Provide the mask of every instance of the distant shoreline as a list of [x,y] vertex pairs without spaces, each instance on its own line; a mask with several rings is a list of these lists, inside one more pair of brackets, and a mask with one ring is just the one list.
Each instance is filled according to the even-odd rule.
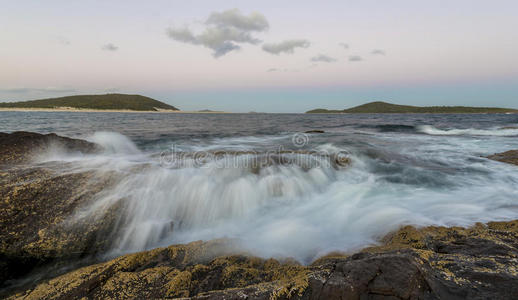
[[361,114],[496,114],[510,113],[508,114],[518,113],[517,109],[502,108],[494,107],[479,107],[457,106],[419,106],[401,105],[378,101],[357,106],[352,108],[341,110],[330,110],[322,108],[318,108],[305,112],[311,114],[342,114],[346,113]]
[[17,108],[7,108],[3,107],[5,108],[0,108],[0,112],[5,111],[30,112],[102,112],[125,113],[175,113],[198,114],[229,114],[232,112],[216,111],[191,111],[169,110],[157,110],[153,111],[149,110],[144,110],[140,111],[138,110],[104,109],[93,109],[71,108]]
[[378,114],[388,115],[393,114],[413,114],[417,115],[436,114],[445,115],[452,114],[450,115],[461,114],[474,114],[472,115],[481,114],[518,114],[518,112],[372,112],[368,113],[358,112],[306,112],[301,114],[330,114],[335,115],[339,114],[350,115],[348,114],[355,115]]

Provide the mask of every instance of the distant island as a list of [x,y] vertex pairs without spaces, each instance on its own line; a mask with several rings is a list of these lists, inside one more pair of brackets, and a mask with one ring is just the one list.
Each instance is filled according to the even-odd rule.
[[338,110],[316,109],[305,112],[308,113],[518,113],[518,109],[513,109],[489,107],[475,107],[453,106],[435,106],[421,107],[417,106],[399,105],[378,101],[365,104],[351,108],[342,110]]
[[226,113],[223,111],[218,111],[207,109],[202,109],[204,110],[199,110],[195,112],[202,113]]
[[82,111],[86,111],[90,110],[97,111],[137,111],[142,112],[147,111],[151,112],[166,111],[177,111],[179,110],[175,107],[151,98],[139,95],[117,94],[105,94],[103,95],[80,95],[46,99],[17,102],[6,102],[0,103],[0,110],[48,110],[71,111],[77,110]]

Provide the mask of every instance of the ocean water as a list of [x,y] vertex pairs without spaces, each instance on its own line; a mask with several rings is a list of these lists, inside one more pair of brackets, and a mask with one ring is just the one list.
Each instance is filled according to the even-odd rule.
[[[177,243],[226,237],[234,239],[245,249],[257,255],[267,257],[293,257],[303,262],[308,262],[331,251],[351,252],[378,242],[381,237],[403,225],[453,225],[468,226],[474,223],[518,218],[518,167],[485,159],[486,155],[518,148],[518,115],[510,114],[455,115],[371,114],[366,115],[242,114],[154,114],[110,113],[10,112],[0,112],[0,131],[9,132],[23,130],[81,138],[102,144],[105,150],[101,154],[85,155],[50,149],[36,156],[33,164],[46,164],[65,161],[62,172],[96,171],[99,182],[110,178],[116,183],[98,194],[91,205],[80,208],[69,222],[98,219],[114,205],[121,207],[119,221],[110,238],[113,242],[109,255],[138,251]],[[309,130],[322,130],[326,133],[303,133]]]

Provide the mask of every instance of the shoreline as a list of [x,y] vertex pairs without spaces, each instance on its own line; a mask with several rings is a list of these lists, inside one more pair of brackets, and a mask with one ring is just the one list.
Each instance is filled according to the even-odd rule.
[[233,112],[217,111],[192,111],[170,110],[144,111],[131,110],[117,109],[92,109],[70,108],[7,108],[3,107],[5,108],[0,108],[0,112],[8,111],[19,112],[74,112],[96,112],[119,113],[175,113],[198,114],[229,114]]

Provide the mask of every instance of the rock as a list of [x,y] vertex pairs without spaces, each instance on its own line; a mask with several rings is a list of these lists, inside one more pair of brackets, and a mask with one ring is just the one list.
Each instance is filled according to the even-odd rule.
[[512,164],[518,165],[518,150],[511,150],[506,152],[494,154],[487,157],[487,158],[498,161],[507,163]]
[[230,255],[233,249],[228,240],[217,240],[209,242],[196,242],[185,245],[177,245],[120,257],[108,262],[85,267],[53,279],[12,296],[12,300],[21,296],[27,299],[79,299],[87,295],[91,298],[161,298],[182,297],[196,299],[464,299],[511,299],[518,295],[518,221],[478,224],[471,228],[428,227],[420,229],[407,226],[385,237],[383,245],[369,248],[350,256],[335,254],[319,259],[309,266],[302,266],[289,260],[284,262],[272,259],[262,259],[241,254]]
[[307,130],[309,131],[305,131],[305,133],[325,133],[325,131],[321,130]]
[[46,134],[46,135],[28,132],[15,132],[10,134],[6,133],[0,133],[0,165],[5,164],[14,164],[28,161],[37,151],[41,151],[51,146],[58,147],[71,151],[76,151],[86,153],[90,153],[101,150],[98,145],[82,140],[63,137],[53,134]]
[[92,172],[69,172],[65,173],[58,171],[67,167],[60,163],[48,163],[35,166],[25,165],[30,159],[29,153],[40,151],[52,145],[70,151],[92,152],[101,149],[93,143],[50,135],[20,132],[9,134],[0,133],[0,229],[0,287],[6,280],[19,278],[33,270],[42,267],[49,268],[50,263],[57,266],[95,253],[106,246],[106,239],[97,239],[101,233],[105,238],[116,218],[107,218],[74,224],[67,222],[77,208],[88,204],[94,195],[110,184],[110,178],[99,178]]
[[134,254],[126,255],[107,262],[85,267],[51,280],[23,293],[17,294],[11,298],[25,297],[29,299],[79,299],[86,296],[97,299],[112,299],[129,298],[138,299],[161,298],[172,298],[196,296],[203,298],[219,297],[219,291],[225,291],[224,295],[228,298],[237,298],[245,294],[257,299],[269,299],[273,291],[277,296],[298,295],[306,289],[308,284],[307,269],[293,262],[281,262],[271,259],[267,260],[241,255],[220,256],[229,251],[229,240],[215,240],[210,242],[194,242],[189,244],[172,246]]

